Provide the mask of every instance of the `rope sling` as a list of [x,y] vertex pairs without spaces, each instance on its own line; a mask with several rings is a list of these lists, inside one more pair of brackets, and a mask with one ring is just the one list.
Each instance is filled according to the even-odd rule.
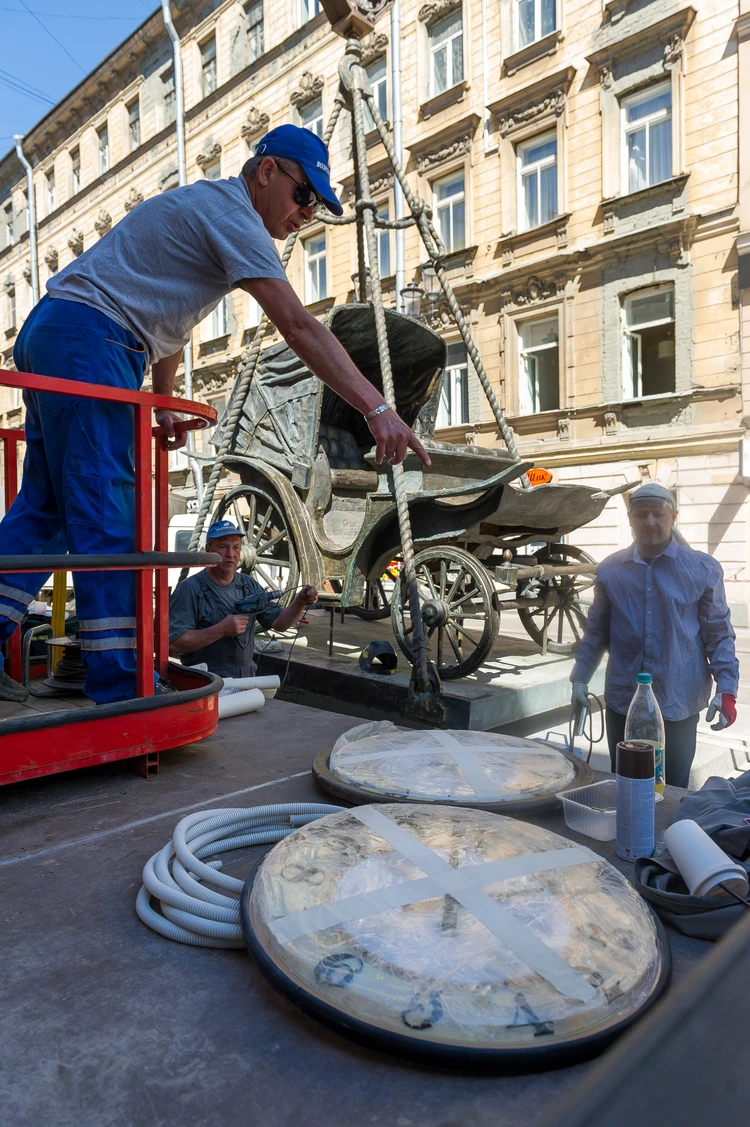
[[[340,87],[322,140],[329,146],[342,110],[346,106],[352,115],[356,201],[353,215],[341,217],[317,213],[316,218],[329,225],[357,224],[357,237],[360,301],[364,301],[366,270],[369,276],[384,399],[395,412],[396,402],[377,251],[377,229],[395,229],[416,226],[447,303],[487,399],[499,431],[514,462],[521,461],[514,438],[491,385],[469,327],[453,291],[443,263],[448,252],[432,220],[432,214],[426,202],[412,192],[372,92],[362,61],[362,47],[358,37],[349,36],[339,69]],[[402,573],[406,588],[413,633],[414,664],[410,692],[410,711],[429,722],[439,722],[445,713],[439,699],[440,683],[436,668],[428,659],[429,645],[421,615],[407,492],[403,465],[393,465],[392,474],[402,551]],[[263,314],[250,347],[242,352],[215,459],[188,548],[196,551],[222,474],[225,459],[234,446],[243,409],[255,375],[269,320]],[[385,220],[378,217],[378,204],[371,198],[363,106],[367,105],[411,214],[402,219]],[[281,261],[286,269],[299,234],[295,231],[287,239]],[[525,474],[520,480],[524,488],[530,487]],[[366,242],[369,267],[365,257]]]

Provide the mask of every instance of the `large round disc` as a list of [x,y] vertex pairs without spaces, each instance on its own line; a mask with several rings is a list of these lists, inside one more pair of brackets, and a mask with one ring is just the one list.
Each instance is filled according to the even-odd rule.
[[289,835],[269,852],[246,883],[240,903],[247,944],[272,984],[304,1010],[348,1036],[386,1050],[421,1056],[432,1062],[501,1068],[548,1067],[596,1052],[639,1015],[662,991],[669,976],[669,952],[656,917],[615,867],[586,848],[531,824],[475,810],[393,804],[361,807],[324,817]]

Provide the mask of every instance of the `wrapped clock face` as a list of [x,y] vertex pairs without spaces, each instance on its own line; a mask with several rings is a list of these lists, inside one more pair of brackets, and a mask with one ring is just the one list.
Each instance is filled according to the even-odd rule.
[[631,885],[614,867],[584,846],[527,823],[478,810],[400,803],[358,807],[313,822],[276,844],[247,883],[241,903],[245,939],[267,977],[303,1009],[349,1035],[383,1049],[455,1061],[547,1067],[551,1059],[595,1053],[661,992],[669,972],[659,923]]
[[320,753],[314,764],[314,775],[324,788],[352,802],[394,801],[436,802],[504,811],[539,810],[558,806],[557,792],[592,780],[592,773],[581,759],[546,744],[507,735],[459,730],[403,730],[386,721],[356,726],[339,737],[331,752]]

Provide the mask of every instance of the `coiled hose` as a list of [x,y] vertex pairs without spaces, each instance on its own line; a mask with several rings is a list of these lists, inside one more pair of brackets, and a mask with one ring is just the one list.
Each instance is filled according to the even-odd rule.
[[[219,860],[204,862],[204,858],[248,846],[278,842],[300,827],[329,814],[341,811],[343,807],[313,803],[294,803],[239,809],[220,809],[197,812],[183,818],[176,826],[171,841],[149,859],[143,870],[143,883],[136,900],[136,911],[141,921],[158,933],[174,941],[204,947],[238,949],[245,947],[240,924],[239,901],[226,892],[239,895],[243,887],[242,881],[218,871],[223,863]],[[155,911],[150,902],[152,895],[159,901],[162,914]]]

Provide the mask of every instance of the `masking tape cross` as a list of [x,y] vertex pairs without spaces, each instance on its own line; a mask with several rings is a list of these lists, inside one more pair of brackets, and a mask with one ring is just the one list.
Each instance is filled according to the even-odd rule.
[[482,890],[484,884],[571,866],[601,861],[600,857],[582,845],[455,868],[412,834],[372,806],[350,809],[350,813],[423,871],[426,876],[288,914],[270,922],[269,926],[278,941],[286,945],[305,935],[413,903],[448,894],[456,900],[528,966],[566,996],[586,1003],[595,997],[596,989],[526,926]]

